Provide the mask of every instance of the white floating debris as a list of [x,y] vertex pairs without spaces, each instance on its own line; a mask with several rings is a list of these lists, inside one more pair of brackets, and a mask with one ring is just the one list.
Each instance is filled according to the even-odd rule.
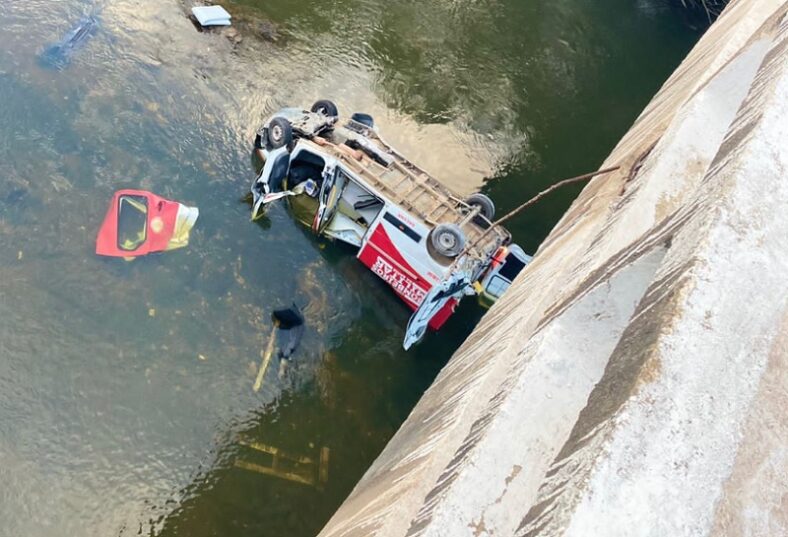
[[201,26],[227,26],[231,25],[231,15],[222,6],[216,5],[211,6],[200,6],[192,8],[192,12],[195,17]]

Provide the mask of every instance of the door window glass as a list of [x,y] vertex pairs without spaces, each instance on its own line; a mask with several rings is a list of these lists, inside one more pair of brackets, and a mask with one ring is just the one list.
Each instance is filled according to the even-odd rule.
[[124,195],[119,198],[118,207],[118,227],[117,240],[119,248],[126,251],[133,251],[140,247],[146,240],[147,224],[147,200],[144,196],[128,195]]

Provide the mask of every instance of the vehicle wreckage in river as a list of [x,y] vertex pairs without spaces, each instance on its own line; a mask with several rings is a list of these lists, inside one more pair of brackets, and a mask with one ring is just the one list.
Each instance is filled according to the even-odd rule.
[[331,101],[321,100],[309,109],[285,108],[273,115],[257,133],[255,147],[264,160],[263,168],[252,184],[253,218],[258,217],[270,203],[283,198],[308,200],[311,216],[311,229],[317,234],[349,244],[358,249],[357,258],[392,287],[397,294],[414,312],[408,324],[404,342],[406,349],[423,338],[428,327],[437,330],[447,321],[463,296],[478,295],[482,304],[489,305],[497,300],[531,259],[518,245],[512,244],[510,232],[493,224],[494,204],[485,194],[477,193],[463,200],[422,169],[405,158],[380,137],[371,116],[358,113],[341,122],[336,107]]
[[39,62],[41,65],[59,70],[65,69],[70,63],[75,52],[84,46],[91,37],[97,33],[99,26],[98,12],[95,9],[94,12],[82,18],[65,34],[61,40],[45,48],[39,55]]

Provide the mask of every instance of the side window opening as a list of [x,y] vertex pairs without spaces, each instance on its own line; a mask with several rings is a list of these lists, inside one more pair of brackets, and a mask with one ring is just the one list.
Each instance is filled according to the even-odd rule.
[[503,266],[498,273],[511,282],[512,282],[525,266],[524,262],[512,253],[509,253]]
[[322,184],[322,176],[325,164],[322,158],[307,151],[301,151],[290,163],[288,182],[287,187],[291,189],[297,185],[309,179],[313,179],[319,186]]
[[117,245],[120,249],[131,252],[137,249],[145,242],[147,233],[147,215],[148,211],[147,200],[144,196],[128,195],[124,195],[119,198],[118,205],[118,220]]

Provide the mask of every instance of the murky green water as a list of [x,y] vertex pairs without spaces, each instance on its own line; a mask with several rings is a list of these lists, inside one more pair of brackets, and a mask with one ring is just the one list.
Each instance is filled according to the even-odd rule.
[[[660,0],[584,2],[515,0],[450,2],[419,0],[251,0],[230,4],[243,40],[235,45],[222,33],[197,33],[178,0],[105,0],[99,31],[62,72],[42,68],[36,57],[90,7],[82,1],[0,0],[0,353],[0,534],[31,537],[61,535],[313,536],[342,501],[482,313],[469,301],[441,332],[407,355],[400,347],[408,310],[345,249],[314,238],[278,206],[263,223],[249,223],[249,206],[242,199],[253,175],[249,143],[262,118],[281,106],[331,97],[346,111],[371,111],[388,139],[461,192],[470,192],[482,184],[503,212],[555,180],[595,168],[700,34]],[[128,263],[94,256],[95,233],[114,189],[141,187],[201,208],[189,248]],[[295,363],[279,377],[275,363],[259,394],[251,389],[270,330],[270,311],[295,301],[305,307],[309,327]],[[329,448],[328,481],[318,488],[238,467],[269,464],[271,458],[247,445],[256,442],[275,447],[290,455],[318,459],[321,448]],[[578,192],[569,188],[513,222],[514,238],[533,251]]]

